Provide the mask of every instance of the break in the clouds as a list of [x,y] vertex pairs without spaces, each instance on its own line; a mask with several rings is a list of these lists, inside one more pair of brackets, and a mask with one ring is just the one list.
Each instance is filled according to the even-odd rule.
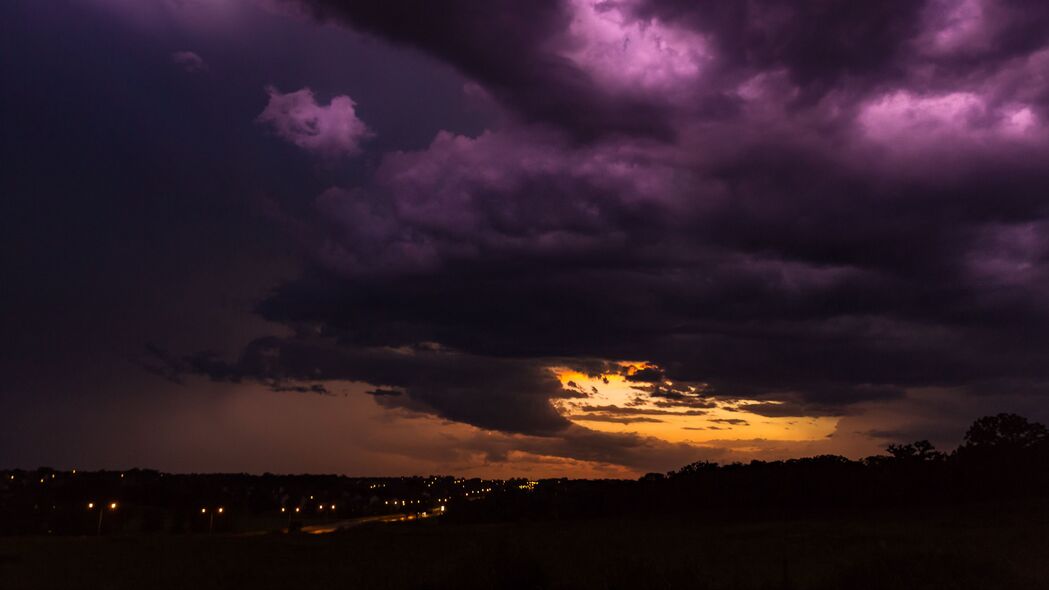
[[[235,173],[278,138],[326,160],[328,167],[302,167],[284,155],[267,157],[265,169],[287,172],[250,185],[302,271],[257,296],[254,313],[272,329],[235,353],[198,353],[154,335],[144,365],[167,378],[191,383],[190,373],[240,387],[260,382],[278,391],[325,394],[351,382],[392,415],[424,416],[487,432],[463,444],[494,462],[507,461],[516,453],[639,470],[676,460],[872,450],[890,433],[949,432],[998,400],[1035,408],[1049,390],[1049,199],[1049,4],[1022,0],[789,1],[543,0],[538,2],[270,0],[257,44],[262,51],[289,26],[310,36],[360,41],[353,50],[264,53],[257,76],[237,81],[238,129],[254,142],[214,174]],[[381,60],[411,65],[376,73],[360,64],[364,47],[381,48]],[[213,24],[188,2],[180,19],[201,37]],[[235,60],[197,40],[216,76]],[[224,23],[251,12],[232,0],[221,4]],[[918,425],[907,423],[908,408],[924,418]]]
[[257,119],[260,123],[270,126],[279,137],[301,148],[331,158],[357,155],[362,152],[361,143],[374,135],[367,125],[357,117],[356,104],[348,95],[334,96],[327,105],[318,104],[311,88],[306,88],[288,93],[282,93],[271,85],[265,89],[269,97],[269,102]]

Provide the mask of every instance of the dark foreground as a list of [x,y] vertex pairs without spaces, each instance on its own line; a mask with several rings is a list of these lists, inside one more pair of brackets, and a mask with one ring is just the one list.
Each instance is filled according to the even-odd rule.
[[903,517],[879,515],[780,522],[705,524],[689,518],[629,519],[465,525],[437,521],[370,525],[328,535],[159,535],[96,537],[24,537],[0,539],[0,588],[129,588],[227,588],[250,589],[279,588],[761,588],[942,589],[1049,588],[1049,506],[1030,503],[929,510]]

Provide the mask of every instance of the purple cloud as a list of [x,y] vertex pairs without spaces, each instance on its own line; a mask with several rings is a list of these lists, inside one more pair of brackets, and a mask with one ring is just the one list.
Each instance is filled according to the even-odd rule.
[[206,62],[197,54],[191,51],[176,51],[171,54],[172,63],[180,67],[188,73],[199,73],[208,69]]
[[[765,400],[754,411],[768,415],[845,415],[848,407],[873,400],[898,400],[920,387],[982,393],[1049,390],[1049,318],[1043,302],[1049,286],[1046,245],[1049,138],[1049,79],[1045,75],[1049,33],[1026,22],[1049,23],[1049,9],[1023,13],[1015,1],[917,2],[804,4],[782,0],[706,3],[669,0],[544,2],[524,15],[519,3],[397,3],[304,1],[308,14],[418,49],[454,66],[500,105],[504,118],[476,137],[443,130],[426,148],[386,152],[370,179],[322,191],[309,212],[284,213],[312,256],[309,272],[275,291],[258,309],[266,319],[295,327],[299,336],[280,341],[281,351],[305,345],[316,333],[343,356],[326,365],[304,360],[280,369],[305,378],[359,380],[405,393],[379,400],[506,432],[550,436],[572,428],[552,407],[565,390],[542,372],[550,364],[587,365],[626,359],[651,362],[652,386],[638,391],[669,408],[709,407],[710,398]],[[261,120],[304,149],[353,155],[367,132],[346,96],[320,108],[308,89],[284,96],[274,89]],[[266,376],[276,369],[245,360],[195,368],[210,375]],[[383,376],[359,356],[394,350],[382,357]],[[331,124],[336,112],[354,124]]]
[[269,96],[268,105],[257,118],[258,122],[269,125],[278,136],[301,148],[328,158],[346,157],[358,155],[362,151],[361,143],[374,135],[363,121],[358,118],[355,110],[356,104],[349,96],[343,95],[333,97],[327,106],[318,104],[311,89],[305,88],[298,91],[284,94],[271,85],[266,89]]

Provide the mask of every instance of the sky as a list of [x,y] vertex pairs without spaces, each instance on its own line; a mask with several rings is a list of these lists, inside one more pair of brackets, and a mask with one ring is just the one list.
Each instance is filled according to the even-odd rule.
[[697,461],[769,460],[832,453],[857,458],[882,452],[887,444],[926,438],[949,450],[978,416],[1005,411],[1049,421],[1049,6],[1037,0],[739,1],[597,0],[6,0],[0,14],[0,466],[389,475],[632,477]]

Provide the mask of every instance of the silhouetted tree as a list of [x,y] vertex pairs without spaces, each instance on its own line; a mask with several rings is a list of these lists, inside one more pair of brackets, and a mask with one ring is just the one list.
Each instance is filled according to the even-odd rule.
[[977,419],[965,434],[962,449],[991,449],[1009,452],[1014,452],[1045,445],[1049,437],[1049,429],[1037,422],[1031,422],[1027,419],[1015,414],[1002,413],[992,416],[987,416]]
[[684,466],[675,472],[669,472],[667,475],[671,477],[694,476],[706,473],[716,472],[719,468],[719,464],[714,462],[704,460],[695,462]]
[[924,439],[908,444],[889,444],[886,451],[896,460],[916,461],[939,461],[945,458],[944,454],[936,450],[933,444],[929,441]]
[[1049,455],[1049,430],[1043,425],[1015,414],[1003,413],[980,418],[974,422],[965,435],[963,443],[955,454],[968,493],[984,497],[1002,494],[1011,495],[1041,494],[1049,484],[1049,474],[1045,469]]

